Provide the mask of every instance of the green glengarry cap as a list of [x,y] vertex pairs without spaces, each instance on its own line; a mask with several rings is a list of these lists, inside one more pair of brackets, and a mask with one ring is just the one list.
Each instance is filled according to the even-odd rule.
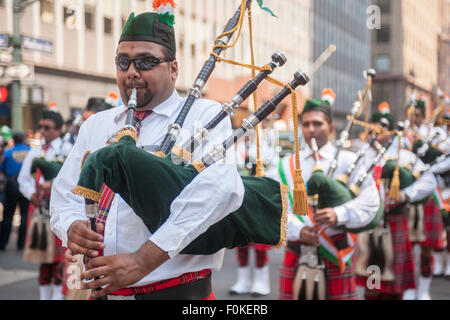
[[324,113],[330,121],[331,123],[332,117],[332,112],[329,104],[323,100],[318,98],[314,98],[307,100],[303,109],[302,114],[304,114],[308,112],[316,111],[320,111]]
[[161,45],[167,48],[175,55],[176,51],[175,31],[173,27],[160,19],[160,14],[153,12],[143,13],[137,16],[132,11],[123,29],[119,42],[126,41],[140,41],[153,42]]

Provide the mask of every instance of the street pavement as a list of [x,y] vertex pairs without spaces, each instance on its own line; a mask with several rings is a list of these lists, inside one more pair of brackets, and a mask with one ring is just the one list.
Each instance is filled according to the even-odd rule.
[[[38,300],[39,296],[38,275],[39,265],[26,262],[22,260],[23,251],[17,251],[15,246],[17,237],[16,228],[14,228],[6,251],[0,251],[0,300]],[[230,296],[228,293],[229,288],[233,285],[236,279],[236,272],[237,265],[236,252],[232,250],[226,250],[223,266],[220,272],[213,272],[212,280],[213,284],[213,290],[217,300],[251,300],[255,301],[266,300],[278,300],[278,281],[279,269],[282,263],[283,257],[283,249],[272,249],[269,253],[269,260],[271,291],[270,295],[263,297],[254,297],[250,295],[238,296]],[[450,281],[443,278],[434,278],[431,287],[431,297],[435,300],[450,300]],[[251,250],[249,259],[253,265],[255,260],[253,250]]]

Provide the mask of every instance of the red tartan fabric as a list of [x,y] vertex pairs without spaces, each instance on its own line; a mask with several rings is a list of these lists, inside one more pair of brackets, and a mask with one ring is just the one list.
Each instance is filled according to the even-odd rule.
[[294,251],[287,247],[286,246],[285,251],[284,258],[282,266],[280,267],[279,286],[279,300],[293,300],[293,283],[295,278],[297,265],[299,260],[299,252]]
[[356,281],[352,266],[346,265],[343,273],[341,273],[339,268],[335,265],[326,259],[323,258],[326,269],[326,292],[327,300],[357,300],[356,291]]
[[393,215],[388,215],[387,218],[390,228],[392,237],[394,257],[393,266],[395,277],[394,281],[390,282],[381,282],[381,289],[377,291],[387,294],[401,294],[408,289],[416,289],[414,269],[415,268],[414,255],[412,249],[412,244],[409,240],[408,227],[408,219],[409,209],[405,206],[402,207],[402,213]]
[[[352,267],[347,265],[342,274],[339,269],[339,268],[329,261],[324,258],[326,282],[326,300],[357,300],[356,291],[356,281]],[[299,259],[300,257],[299,252],[294,251],[286,247],[285,252],[284,260],[280,269],[279,286],[279,300],[293,300],[293,284],[295,277]],[[332,237],[332,240],[337,240],[339,236],[335,237]]]
[[445,246],[443,234],[444,234],[444,227],[443,223],[442,214],[439,208],[435,203],[434,199],[431,199],[424,204],[424,231],[426,240],[420,244],[423,246],[430,247],[437,251],[442,251]]
[[267,252],[271,247],[272,246],[257,244],[250,244],[252,245],[237,248],[237,256],[238,264],[240,267],[244,267],[248,265],[249,252],[250,248],[254,247],[256,259],[256,266],[257,268],[261,268],[265,266],[268,262],[268,256]]
[[55,262],[57,263],[47,264],[42,264],[40,265],[38,281],[40,285],[48,285],[50,284],[61,285],[62,283],[63,278],[64,262]]

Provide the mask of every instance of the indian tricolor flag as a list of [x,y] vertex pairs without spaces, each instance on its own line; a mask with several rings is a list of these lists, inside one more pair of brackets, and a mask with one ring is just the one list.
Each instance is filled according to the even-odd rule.
[[[319,233],[319,248],[322,255],[324,257],[339,268],[342,273],[347,265],[351,265],[353,255],[355,251],[357,235],[347,232],[346,233],[348,247],[341,250],[338,250],[329,236],[323,231]],[[295,165],[294,160],[294,154],[289,157],[286,157],[280,160],[278,170],[282,183],[289,187],[289,191],[290,209],[293,205],[293,200],[292,191],[294,187]],[[300,221],[309,226],[313,226],[313,220],[310,206],[308,215],[302,216],[296,216]]]
[[450,207],[449,202],[445,200],[439,187],[437,187],[433,194],[433,197],[441,212],[444,217],[448,215],[450,212]]
[[326,102],[331,106],[333,106],[334,103],[336,98],[336,95],[332,89],[328,88],[327,88],[322,91],[321,99]]

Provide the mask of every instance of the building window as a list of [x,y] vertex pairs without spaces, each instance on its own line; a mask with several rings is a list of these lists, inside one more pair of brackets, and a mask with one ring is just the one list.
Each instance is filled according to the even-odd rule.
[[44,22],[48,23],[52,23],[54,20],[54,1],[52,0],[42,0],[41,3],[40,8],[40,12],[41,20]]
[[95,16],[95,8],[87,6],[85,8],[85,26],[87,30],[94,31],[95,29],[95,24],[94,20]]
[[375,57],[375,69],[380,72],[389,72],[391,69],[391,60],[389,56],[387,55],[380,55]]
[[76,18],[75,20],[76,14],[76,8],[74,7],[63,7],[63,20],[65,25],[70,29],[74,29],[76,26]]
[[4,0],[0,0],[0,7],[4,7]]
[[390,27],[388,26],[381,26],[381,29],[378,29],[376,32],[376,37],[377,43],[389,43],[390,41]]
[[381,13],[388,13],[390,12],[390,8],[391,0],[378,0],[377,3],[378,7],[379,6]]
[[107,34],[112,34],[112,19],[110,18],[104,17],[104,33]]

